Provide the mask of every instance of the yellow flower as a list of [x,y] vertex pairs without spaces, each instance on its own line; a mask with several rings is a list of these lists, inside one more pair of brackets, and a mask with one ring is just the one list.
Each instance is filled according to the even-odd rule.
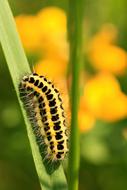
[[114,44],[112,43],[116,40],[117,36],[117,30],[114,25],[110,24],[105,24],[101,27],[100,31],[93,36],[90,42],[90,48],[93,48],[91,49],[98,47],[102,47],[103,45],[107,45]]
[[39,28],[41,35],[41,47],[44,52],[47,55],[45,56],[51,57],[55,55],[66,61],[68,60],[68,52],[67,33],[67,20],[65,12],[61,9],[56,7],[49,7],[42,9],[37,15],[37,19],[39,24]]
[[96,118],[101,119],[107,121],[116,121],[123,118],[127,116],[127,97],[121,92],[119,84],[117,80],[110,74],[104,73],[100,73],[87,82],[85,87],[84,94],[84,101],[87,108]]
[[95,51],[91,52],[91,62],[94,67],[99,70],[104,71],[109,71],[115,74],[120,75],[125,73],[127,66],[127,56],[126,52],[122,49],[116,46],[110,45],[106,45],[108,46],[103,46],[94,50]]
[[64,61],[68,61],[68,52],[69,50],[67,40],[67,25],[66,27],[67,21],[65,12],[61,9],[56,7],[46,7],[48,8],[43,8],[40,12],[33,16],[32,15],[26,16],[28,15],[21,15],[15,18],[18,30],[23,44],[27,51],[38,51],[43,53],[43,56],[50,57],[54,57],[54,55],[58,57],[62,60]]
[[40,75],[42,75],[46,76],[51,79],[54,80],[55,78],[64,77],[66,72],[67,62],[63,61],[59,60],[61,59],[53,58],[55,59],[51,58],[46,58],[41,60],[37,63],[36,64],[34,68],[35,72],[36,72]]
[[79,123],[79,127],[81,132],[86,132],[93,128],[95,123],[95,118],[89,111],[81,109],[80,108],[78,113]]
[[113,46],[113,42],[116,37],[116,32],[115,28],[107,27],[109,26],[104,26],[99,33],[95,35],[92,39],[90,43],[89,52],[89,58],[91,62],[95,69],[102,71],[108,71],[117,75],[121,75],[124,74],[127,67],[127,53],[121,48],[114,45]]
[[26,50],[34,51],[39,49],[40,43],[40,32],[38,27],[38,23],[35,16],[29,15],[31,16],[24,15],[20,15],[15,18],[15,19],[18,31],[20,35],[20,37],[24,46]]
[[66,15],[64,11],[64,10],[61,9],[57,7],[47,7],[43,9],[37,14],[37,19],[40,25],[39,28],[40,28],[42,33],[45,35],[47,35],[47,32],[49,36],[53,34],[52,33],[54,34],[59,33],[57,34],[62,33],[66,33],[66,23],[67,25]]

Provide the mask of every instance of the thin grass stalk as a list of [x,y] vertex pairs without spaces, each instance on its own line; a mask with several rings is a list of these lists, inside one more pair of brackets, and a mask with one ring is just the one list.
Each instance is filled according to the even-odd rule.
[[80,84],[79,80],[80,76],[80,71],[82,60],[82,0],[69,0],[69,5],[68,24],[68,33],[70,45],[70,62],[72,73],[72,79],[71,98],[71,110],[72,116],[71,123],[70,142],[70,151],[69,155],[68,172],[68,176],[69,190],[77,190],[78,188],[78,184],[79,178],[78,180],[79,172],[80,152],[79,141],[79,137],[78,118],[78,114],[79,98]]

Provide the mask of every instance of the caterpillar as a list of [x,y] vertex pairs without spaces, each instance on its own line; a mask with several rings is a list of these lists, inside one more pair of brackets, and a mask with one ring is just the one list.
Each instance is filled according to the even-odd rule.
[[23,103],[25,109],[32,126],[40,152],[42,151],[43,147],[45,148],[44,151],[45,158],[53,161],[60,161],[64,159],[68,151],[68,133],[63,103],[59,90],[55,87],[53,83],[43,76],[39,76],[38,74],[34,73],[33,73],[23,77],[19,85],[19,88],[20,98]]

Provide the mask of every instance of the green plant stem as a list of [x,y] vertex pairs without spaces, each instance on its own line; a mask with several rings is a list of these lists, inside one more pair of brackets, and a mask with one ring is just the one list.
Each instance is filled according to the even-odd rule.
[[61,187],[63,190],[67,190],[67,185],[65,176],[62,167],[60,167],[51,175],[49,175],[46,171],[44,166],[42,160],[32,129],[31,125],[27,117],[22,104],[19,98],[18,86],[21,79],[25,74],[31,73],[28,62],[23,49],[17,32],[15,23],[13,17],[13,16],[8,3],[7,0],[0,0],[0,41],[7,63],[16,92],[19,102],[23,115],[26,125],[28,136],[30,143],[35,164],[41,187],[44,190],[59,190]]
[[78,188],[79,160],[80,162],[79,156],[80,158],[79,137],[78,118],[78,112],[79,96],[80,86],[79,84],[80,70],[82,59],[82,0],[69,0],[69,5],[68,24],[70,47],[70,63],[72,71],[72,80],[71,99],[71,109],[72,113],[70,139],[70,146],[69,161],[68,168],[69,166],[68,172],[68,176],[69,190],[77,190]]

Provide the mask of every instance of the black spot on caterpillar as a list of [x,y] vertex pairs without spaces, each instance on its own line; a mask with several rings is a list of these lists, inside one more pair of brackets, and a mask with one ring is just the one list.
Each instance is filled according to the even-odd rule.
[[44,76],[40,76],[35,73],[34,73],[27,76],[24,76],[19,85],[19,87],[20,97],[23,103],[29,119],[32,125],[33,131],[35,135],[38,146],[39,146],[40,152],[42,151],[42,145],[45,146],[45,158],[50,160],[53,161],[60,161],[64,159],[68,151],[68,136],[66,132],[67,128],[65,120],[64,112],[63,103],[59,90],[55,88],[53,83],[47,80]]

